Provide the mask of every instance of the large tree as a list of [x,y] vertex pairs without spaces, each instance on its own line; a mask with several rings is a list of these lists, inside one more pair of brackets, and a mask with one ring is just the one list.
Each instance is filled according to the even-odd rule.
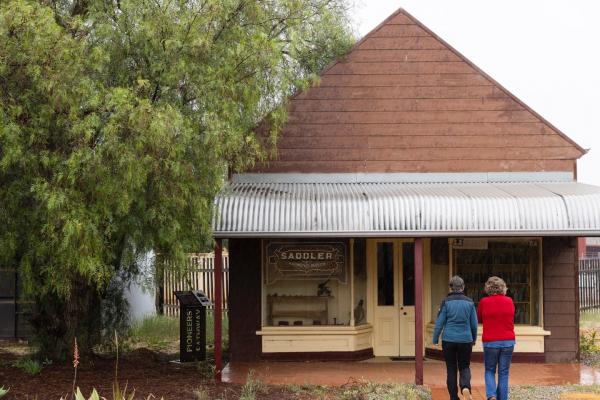
[[[36,327],[45,339],[42,350],[59,357],[75,334],[86,339],[88,346],[98,340],[98,299],[105,295],[107,285],[119,270],[135,274],[138,256],[152,250],[177,260],[211,242],[212,199],[223,184],[229,170],[242,170],[267,154],[285,117],[285,98],[314,81],[315,74],[333,59],[347,51],[351,40],[345,0],[5,0],[0,2],[0,265],[17,267],[26,292],[38,305]],[[256,124],[268,119],[269,132],[257,133]]]

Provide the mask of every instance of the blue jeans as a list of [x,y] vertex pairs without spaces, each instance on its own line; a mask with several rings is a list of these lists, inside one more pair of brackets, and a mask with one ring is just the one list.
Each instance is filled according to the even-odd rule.
[[[514,347],[515,346],[510,347],[492,348],[484,348],[485,380],[486,392],[486,396],[488,399],[493,396],[497,398],[497,400],[507,400],[508,396],[509,386],[508,388],[509,373]],[[498,380],[496,384],[496,369],[498,372]]]

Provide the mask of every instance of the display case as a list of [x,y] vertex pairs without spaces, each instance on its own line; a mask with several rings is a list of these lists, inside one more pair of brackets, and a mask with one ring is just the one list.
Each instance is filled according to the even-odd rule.
[[515,307],[515,324],[537,325],[539,321],[539,289],[538,285],[539,257],[539,240],[504,241],[486,240],[480,240],[472,244],[466,239],[454,240],[453,247],[453,272],[464,279],[466,286],[465,293],[474,300],[476,306],[486,294],[484,289],[486,280],[492,276],[497,276],[503,279],[507,285],[507,296],[512,297]]
[[275,325],[276,320],[279,326],[297,325],[304,325],[304,319],[310,320],[312,325],[327,325],[329,316],[329,302],[332,296],[314,296],[292,295],[267,295],[267,309],[268,325]]
[[264,308],[264,326],[278,327],[297,326],[352,326],[352,291],[349,264],[348,244],[346,240],[333,241],[291,240],[264,240],[263,244],[264,268],[263,282]]

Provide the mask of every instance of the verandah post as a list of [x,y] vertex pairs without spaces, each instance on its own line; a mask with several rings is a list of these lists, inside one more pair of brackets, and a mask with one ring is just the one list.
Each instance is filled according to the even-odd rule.
[[424,362],[423,355],[423,284],[424,279],[423,276],[424,272],[423,261],[423,240],[420,238],[416,238],[414,247],[415,255],[414,259],[415,261],[415,383],[422,386],[424,382],[423,363]]
[[215,239],[214,260],[214,306],[213,310],[214,324],[214,346],[215,368],[215,379],[219,382],[221,381],[222,361],[222,280],[223,276],[222,267],[222,239]]

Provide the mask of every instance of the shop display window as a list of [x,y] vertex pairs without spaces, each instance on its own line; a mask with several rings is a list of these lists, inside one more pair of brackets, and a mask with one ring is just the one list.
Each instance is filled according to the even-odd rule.
[[351,281],[349,263],[349,241],[334,241],[295,242],[289,241],[263,241],[264,272],[265,326],[345,326],[352,325],[351,316]]
[[539,303],[540,241],[536,239],[519,240],[453,239],[453,271],[464,279],[466,286],[466,294],[473,299],[476,304],[485,296],[484,286],[488,278],[492,276],[498,276],[506,282],[508,290],[506,295],[512,298],[515,305],[515,324],[538,325],[540,310]]

